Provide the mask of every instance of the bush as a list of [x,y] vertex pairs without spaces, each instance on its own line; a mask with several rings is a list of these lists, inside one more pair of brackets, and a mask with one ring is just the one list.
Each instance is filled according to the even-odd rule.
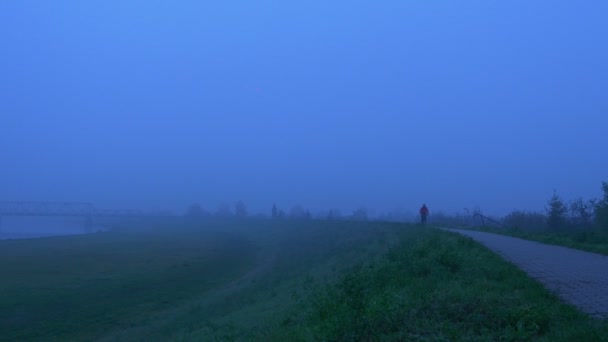
[[593,200],[585,201],[581,198],[578,198],[570,203],[569,210],[570,208],[570,220],[572,225],[578,228],[590,228],[593,220],[593,210],[596,204]]
[[567,225],[567,220],[566,216],[568,209],[563,201],[560,196],[559,197],[555,191],[548,203],[549,207],[547,209],[547,225],[550,229],[555,230],[563,230]]
[[599,201],[595,207],[595,221],[598,226],[602,229],[608,231],[608,182],[603,182],[602,185],[603,195],[603,199]]
[[520,230],[529,232],[534,231],[541,231],[546,227],[547,223],[547,216],[541,213],[536,212],[518,211],[514,211],[509,214],[503,218],[504,224],[510,228],[515,228]]

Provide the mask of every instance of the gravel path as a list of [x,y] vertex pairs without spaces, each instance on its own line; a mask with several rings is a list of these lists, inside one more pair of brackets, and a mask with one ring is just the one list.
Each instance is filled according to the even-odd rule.
[[456,232],[476,240],[514,264],[539,281],[563,300],[575,306],[594,317],[601,318],[608,318],[608,256],[557,246],[490,233],[457,229],[446,229],[447,231]]

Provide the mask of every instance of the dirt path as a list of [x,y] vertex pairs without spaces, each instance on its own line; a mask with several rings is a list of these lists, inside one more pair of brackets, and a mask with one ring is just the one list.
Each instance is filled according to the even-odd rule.
[[496,234],[474,231],[455,229],[444,229],[452,232],[456,232],[474,239],[508,260],[542,283],[548,289],[557,295],[563,300],[575,306],[594,317],[601,318],[608,318],[608,257],[597,254],[565,247],[550,245]]
[[226,295],[231,293],[242,286],[242,284],[246,283],[254,279],[259,276],[264,274],[271,270],[275,264],[277,259],[277,254],[273,253],[266,256],[262,258],[256,263],[255,267],[250,270],[239,278],[222,287],[220,290],[223,295]]

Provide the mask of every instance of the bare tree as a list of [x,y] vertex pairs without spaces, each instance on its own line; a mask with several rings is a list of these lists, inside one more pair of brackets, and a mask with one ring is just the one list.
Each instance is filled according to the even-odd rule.
[[366,208],[362,207],[360,208],[359,208],[353,212],[352,217],[353,220],[363,221],[367,221],[368,219],[368,213]]
[[588,201],[584,201],[582,198],[578,198],[570,203],[569,207],[570,213],[570,218],[573,225],[580,227],[586,228],[591,226],[593,217],[594,201],[592,200]]

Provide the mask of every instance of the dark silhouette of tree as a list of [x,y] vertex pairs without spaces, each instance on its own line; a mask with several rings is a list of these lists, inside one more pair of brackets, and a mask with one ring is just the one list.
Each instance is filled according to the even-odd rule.
[[224,204],[220,204],[216,213],[217,216],[222,217],[228,217],[233,216],[233,213],[231,208],[230,205],[223,203]]
[[272,212],[272,218],[277,218],[278,216],[278,207],[277,209],[276,204],[273,203]]
[[200,204],[196,203],[190,206],[187,211],[186,216],[191,217],[201,217],[204,215],[204,211]]
[[363,221],[367,221],[368,219],[368,214],[366,209],[362,207],[354,211],[352,215],[352,219],[354,220]]
[[306,216],[306,212],[301,205],[297,205],[291,208],[289,215],[291,219],[304,219]]
[[565,228],[567,224],[567,220],[566,216],[568,209],[563,201],[560,196],[559,197],[555,191],[548,203],[547,214],[547,224],[550,229],[555,230],[560,230]]
[[507,214],[503,219],[503,224],[510,228],[515,228],[527,231],[540,231],[546,227],[547,223],[547,216],[543,213],[539,212],[535,212],[521,211],[517,210]]
[[595,220],[597,225],[604,230],[608,230],[608,182],[603,182],[602,184],[603,198],[596,203],[595,208]]
[[595,201],[591,200],[585,202],[582,198],[578,198],[570,203],[569,208],[570,212],[570,216],[571,222],[574,226],[583,228],[590,227],[592,223],[593,214],[593,210],[595,206]]
[[333,220],[340,219],[343,217],[338,209],[331,209],[328,214],[327,217],[328,220]]

